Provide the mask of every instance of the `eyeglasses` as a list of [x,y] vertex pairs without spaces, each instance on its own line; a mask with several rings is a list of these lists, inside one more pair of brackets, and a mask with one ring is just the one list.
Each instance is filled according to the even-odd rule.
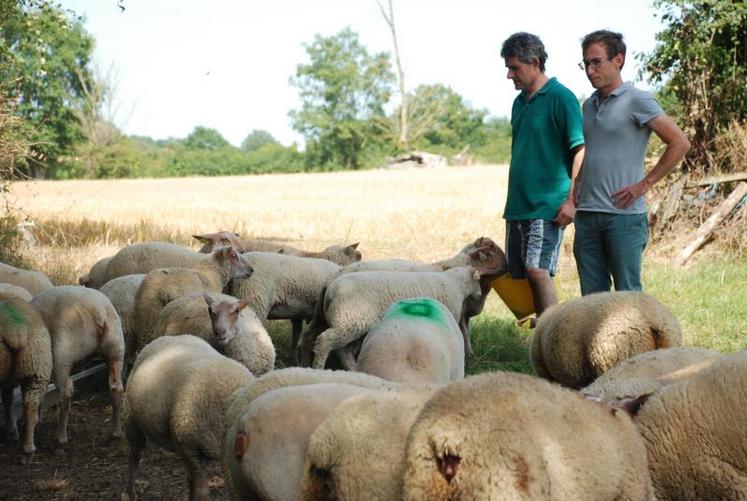
[[596,58],[589,60],[583,60],[578,63],[578,67],[582,70],[586,71],[590,65],[593,69],[598,69],[605,61],[609,61],[614,58]]

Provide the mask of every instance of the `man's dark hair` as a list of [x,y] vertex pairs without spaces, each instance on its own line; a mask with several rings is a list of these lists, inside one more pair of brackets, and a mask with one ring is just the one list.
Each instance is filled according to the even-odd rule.
[[582,50],[586,51],[589,46],[596,43],[602,44],[605,48],[608,58],[612,58],[619,54],[623,55],[623,66],[625,61],[626,51],[626,46],[623,40],[623,34],[607,30],[598,30],[586,35],[582,40]]
[[506,39],[503,43],[500,55],[504,58],[516,57],[522,62],[526,64],[531,64],[536,57],[539,62],[539,68],[543,73],[545,70],[545,63],[548,57],[543,44],[538,36],[524,32],[513,33],[508,39]]

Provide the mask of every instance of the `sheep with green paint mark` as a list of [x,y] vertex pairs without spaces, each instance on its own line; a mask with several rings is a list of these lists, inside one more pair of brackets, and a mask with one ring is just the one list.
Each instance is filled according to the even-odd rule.
[[[14,413],[13,388],[20,384],[23,396],[25,423],[25,430],[22,445],[23,452],[28,455],[35,451],[34,432],[38,419],[40,403],[47,389],[53,366],[50,335],[43,320],[37,311],[26,301],[14,295],[0,293],[0,383],[2,402],[5,413],[5,429],[8,436],[14,439],[18,439],[17,417]],[[25,456],[24,463],[29,458]]]
[[364,339],[357,361],[355,370],[377,376],[388,380],[412,384],[425,383],[446,384],[464,377],[464,344],[461,331],[453,315],[446,306],[438,300],[422,297],[402,300],[394,303],[387,309],[381,321],[372,328]]

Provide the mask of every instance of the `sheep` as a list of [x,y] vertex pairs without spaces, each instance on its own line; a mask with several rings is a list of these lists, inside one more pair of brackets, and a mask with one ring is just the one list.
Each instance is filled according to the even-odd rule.
[[634,419],[646,446],[649,466],[657,500],[683,500],[706,499],[737,500],[747,499],[747,436],[744,431],[744,410],[747,405],[747,349],[736,353],[718,358],[715,362],[692,377],[668,385],[652,395],[642,406],[633,406],[640,409]]
[[129,379],[124,401],[125,436],[129,447],[128,478],[124,499],[135,499],[135,476],[142,452],[148,442],[178,452],[187,471],[190,499],[210,499],[205,467],[206,460],[220,458],[222,422],[228,397],[239,387],[249,384],[253,379],[252,374],[242,365],[221,355],[202,339],[188,335],[160,337],[142,349],[138,356]]
[[231,279],[250,277],[253,271],[251,265],[231,247],[222,247],[209,254],[204,256],[195,268],[165,268],[153,270],[146,275],[136,293],[134,309],[138,347],[144,346],[152,337],[152,332],[158,320],[161,309],[174,299],[193,293],[202,291],[221,292]]
[[263,374],[273,369],[275,358],[275,350],[272,341],[265,328],[248,305],[248,301],[242,300],[220,293],[209,293],[205,291],[178,298],[170,302],[162,309],[151,339],[146,339],[144,345],[158,337],[191,334],[206,340],[218,351],[224,355],[239,362],[246,367],[256,376]]
[[61,447],[68,442],[67,429],[68,416],[73,389],[71,374],[73,367],[89,359],[95,354],[103,357],[108,367],[108,384],[113,410],[111,435],[116,438],[121,437],[121,403],[123,390],[122,373],[125,346],[120,318],[108,298],[100,291],[79,286],[56,286],[36,295],[31,302],[43,318],[52,340],[53,367],[54,381],[60,392],[60,406],[56,434],[57,444]]
[[136,338],[134,311],[135,295],[146,274],[134,274],[132,275],[126,275],[112,279],[101,286],[99,290],[108,297],[120,317],[125,343],[125,370],[128,370],[134,362],[135,356]]
[[53,286],[49,278],[41,272],[17,268],[0,262],[0,283],[7,283],[21,287],[25,289],[33,295],[35,295]]
[[53,366],[52,352],[50,335],[41,316],[27,301],[14,295],[0,292],[0,383],[2,403],[4,408],[6,433],[12,439],[19,439],[13,397],[14,386],[20,385],[22,389],[25,421],[25,430],[21,448],[25,454],[24,462],[28,462],[29,456],[36,450],[34,432],[38,419],[41,400],[46,393]]
[[718,352],[710,349],[691,347],[675,347],[646,352],[623,361],[599,377],[591,384],[581,390],[581,394],[588,398],[610,405],[625,408],[628,403],[635,401],[642,396],[652,394],[669,384],[693,376],[714,363],[722,355]]
[[302,499],[309,500],[394,500],[401,499],[402,479],[404,468],[406,439],[411,426],[425,403],[439,387],[403,388],[392,391],[372,390],[352,396],[340,403],[320,425],[316,427],[310,438],[301,483]]
[[[301,337],[298,347],[299,359],[307,365],[313,350],[313,368],[323,368],[331,350],[345,347],[366,334],[371,327],[381,319],[387,307],[394,301],[414,297],[429,297],[441,301],[459,322],[466,353],[471,353],[469,338],[468,318],[480,312],[492,280],[505,269],[505,260],[497,254],[491,254],[484,268],[460,267],[441,272],[410,273],[378,271],[353,273],[340,276],[326,287],[312,323]],[[342,364],[349,369],[355,364],[350,351],[342,351]]]
[[327,260],[314,258],[309,258],[266,252],[250,252],[241,254],[251,265],[254,270],[251,278],[232,281],[230,289],[231,295],[240,299],[247,299],[261,321],[265,322],[269,319],[290,319],[292,323],[292,337],[291,346],[295,346],[300,335],[303,320],[313,317],[317,303],[325,286],[340,272],[340,266]]
[[652,296],[639,292],[626,291],[618,292],[597,293],[555,305],[543,313],[538,320],[530,349],[531,364],[538,376],[578,390],[622,361],[640,353],[657,349],[679,346],[681,342],[681,333],[677,320],[667,308]]
[[0,283],[0,294],[11,295],[17,298],[28,302],[32,300],[33,296],[29,291],[22,287],[15,285],[7,283]]
[[559,499],[632,500],[653,499],[651,482],[645,458],[645,447],[631,419],[626,413],[583,398],[576,392],[528,375],[504,372],[497,372],[466,378],[441,389],[428,400],[412,426],[407,438],[402,500]]
[[319,423],[341,402],[351,396],[368,390],[392,388],[393,384],[372,376],[347,372],[291,368],[270,372],[232,395],[224,420],[225,429],[222,465],[226,485],[233,499],[299,500],[303,464],[309,437]]
[[197,266],[204,255],[176,244],[164,242],[146,242],[129,245],[121,249],[112,257],[106,268],[106,273],[103,279],[104,283],[120,276],[135,274],[145,274],[156,269],[172,267],[184,267],[189,268]]
[[464,346],[462,334],[451,312],[439,301],[429,298],[414,298],[397,301],[388,307],[381,321],[372,328],[365,337],[354,370],[377,376],[389,380],[412,384],[423,383],[437,383],[446,384],[464,377]]
[[301,250],[283,243],[266,240],[240,240],[238,234],[231,232],[224,231],[216,233],[197,235],[192,236],[205,244],[199,252],[210,252],[216,245],[232,245],[241,252],[262,252],[281,253],[294,256],[324,259],[343,266],[360,261],[362,257],[361,253],[357,249],[359,243],[347,245],[331,245],[318,252]]
[[100,289],[105,283],[109,281],[107,273],[107,268],[113,257],[112,255],[101,259],[92,266],[89,272],[79,277],[79,285],[96,289]]

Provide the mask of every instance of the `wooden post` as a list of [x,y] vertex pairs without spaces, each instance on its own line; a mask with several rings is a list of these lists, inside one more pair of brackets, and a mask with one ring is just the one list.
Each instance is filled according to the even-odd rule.
[[716,226],[722,221],[747,194],[747,182],[740,182],[724,202],[722,202],[715,212],[701,226],[696,233],[694,237],[682,250],[673,261],[676,266],[682,266],[690,257],[707,239],[713,231]]

